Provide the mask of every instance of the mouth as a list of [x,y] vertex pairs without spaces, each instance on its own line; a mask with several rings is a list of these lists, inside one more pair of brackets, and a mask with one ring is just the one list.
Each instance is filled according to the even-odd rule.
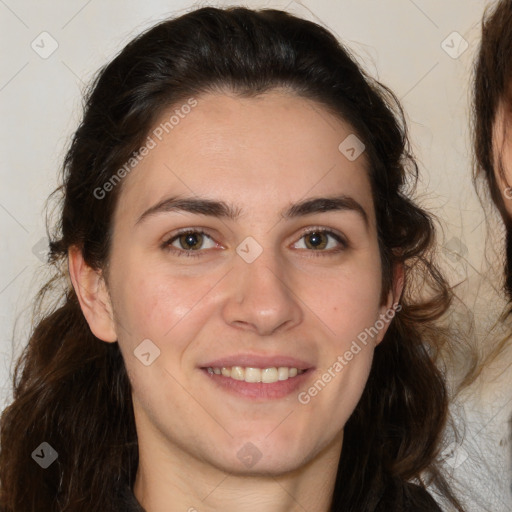
[[314,368],[304,362],[291,358],[258,358],[248,357],[229,358],[212,362],[200,367],[202,372],[217,389],[248,400],[263,401],[283,398],[299,390],[299,388],[305,386],[306,382],[313,373]]
[[302,370],[295,367],[277,367],[260,368],[236,366],[230,367],[209,367],[206,369],[209,374],[221,375],[228,378],[239,381],[243,381],[249,383],[261,383],[269,384],[290,379],[305,372],[307,370]]

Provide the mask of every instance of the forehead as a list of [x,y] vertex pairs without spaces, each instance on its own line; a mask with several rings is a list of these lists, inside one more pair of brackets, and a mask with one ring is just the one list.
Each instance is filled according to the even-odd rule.
[[[353,196],[371,212],[373,207],[365,153],[352,160],[353,152],[346,153],[347,139],[357,151],[361,151],[351,127],[317,103],[281,90],[275,90],[256,97],[244,98],[229,94],[206,94],[192,99],[165,111],[149,132],[147,143],[152,147],[123,181],[116,217],[134,217],[169,194],[177,194],[224,197],[231,203],[243,206],[242,214],[246,211],[261,215],[272,211],[282,210],[283,204],[311,195],[341,193]],[[190,109],[182,105],[195,105]]]

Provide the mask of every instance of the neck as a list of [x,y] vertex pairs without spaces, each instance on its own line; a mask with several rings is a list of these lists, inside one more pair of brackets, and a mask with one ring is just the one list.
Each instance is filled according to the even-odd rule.
[[147,438],[139,435],[139,463],[134,486],[134,495],[147,512],[212,512],[220,510],[224,512],[305,512],[328,512],[332,498],[343,436],[342,432],[330,445],[326,447],[307,463],[285,473],[261,474],[254,472],[250,474],[229,473],[204,460],[199,460],[173,444],[157,442],[153,436]]

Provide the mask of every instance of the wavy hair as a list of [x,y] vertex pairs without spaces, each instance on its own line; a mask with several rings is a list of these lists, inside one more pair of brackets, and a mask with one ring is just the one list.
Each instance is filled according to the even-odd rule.
[[[138,448],[130,385],[118,343],[104,343],[91,333],[69,279],[66,263],[69,247],[79,247],[88,266],[101,270],[107,269],[112,232],[112,218],[123,183],[99,201],[93,192],[107,182],[139,148],[164,109],[209,92],[229,91],[248,98],[282,86],[298,96],[314,100],[349,124],[365,145],[377,221],[384,294],[389,291],[395,264],[405,265],[405,285],[400,310],[376,350],[369,379],[360,401],[345,427],[343,453],[339,464],[330,511],[385,512],[392,510],[431,510],[432,498],[427,492],[412,493],[410,483],[414,481],[421,489],[431,485],[460,512],[464,511],[441,472],[440,458],[442,433],[448,417],[448,394],[442,373],[434,362],[446,339],[444,331],[435,325],[448,309],[452,296],[446,281],[434,263],[435,230],[433,218],[411,200],[419,170],[411,153],[404,118],[399,102],[391,91],[365,74],[346,48],[321,26],[272,8],[256,11],[238,7],[223,9],[207,7],[161,22],[132,40],[112,61],[98,72],[86,95],[83,118],[72,139],[62,167],[62,184],[54,193],[60,193],[59,222],[50,230],[50,266],[55,274],[38,293],[34,329],[14,371],[14,401],[4,410],[1,421],[0,504],[1,512],[82,512],[117,510],[113,488],[133,484],[138,463]],[[58,459],[45,471],[31,460],[31,452],[44,440],[58,451]],[[42,307],[50,295],[59,297],[49,306]]]

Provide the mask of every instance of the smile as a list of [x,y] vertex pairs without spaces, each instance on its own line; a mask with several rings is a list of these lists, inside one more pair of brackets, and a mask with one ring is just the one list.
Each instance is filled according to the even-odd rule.
[[285,381],[305,372],[295,367],[275,367],[261,368],[234,366],[231,367],[224,367],[220,368],[216,367],[208,367],[207,370],[209,374],[223,375],[225,377],[239,381],[244,381],[248,383],[266,383],[268,384],[280,381]]

